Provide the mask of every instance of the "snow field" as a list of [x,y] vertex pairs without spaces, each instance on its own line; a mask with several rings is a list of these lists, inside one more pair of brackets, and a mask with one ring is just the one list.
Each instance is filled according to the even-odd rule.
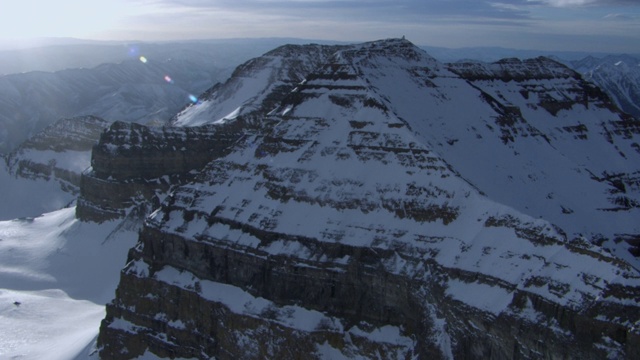
[[105,314],[104,304],[112,299],[118,282],[120,269],[125,265],[127,250],[135,244],[136,234],[130,231],[114,232],[117,222],[108,222],[101,224],[83,223],[75,219],[75,207],[62,209],[33,218],[0,221],[0,359],[49,359],[56,360],[85,359]]
[[105,315],[105,307],[89,301],[72,299],[63,290],[20,291],[0,289],[0,358],[5,359],[38,360],[44,359],[53,360],[65,360],[74,359],[79,356],[83,358],[83,350],[93,342],[98,333],[98,325]]

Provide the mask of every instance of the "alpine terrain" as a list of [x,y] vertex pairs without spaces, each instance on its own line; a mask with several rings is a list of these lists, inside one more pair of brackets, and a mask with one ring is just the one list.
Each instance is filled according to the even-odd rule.
[[587,57],[581,60],[570,62],[570,65],[579,72],[583,74],[584,78],[593,82],[607,92],[621,109],[637,118],[640,117],[640,59],[629,55],[611,55],[603,58]]
[[239,66],[227,82],[214,86],[160,129],[118,121],[102,134],[92,153],[91,167],[82,173],[76,215],[83,224],[136,223],[146,216],[136,246],[130,250],[113,300],[100,327],[95,356],[105,359],[170,358],[226,359],[237,358],[399,358],[477,359],[640,358],[640,221],[640,122],[619,110],[604,92],[568,67],[547,58],[507,59],[492,63],[441,63],[402,38],[346,46],[286,45]]

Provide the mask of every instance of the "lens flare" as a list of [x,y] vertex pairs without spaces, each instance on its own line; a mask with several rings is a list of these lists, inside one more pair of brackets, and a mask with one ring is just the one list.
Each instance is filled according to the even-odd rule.
[[141,62],[146,64],[147,62],[147,61],[146,57],[142,56],[140,56],[139,59]]
[[189,96],[190,101],[194,103],[197,103],[198,102],[198,98],[195,96],[191,94]]
[[132,57],[136,57],[138,55],[139,51],[139,50],[138,46],[132,45],[134,46],[129,47],[128,54]]
[[164,80],[168,83],[173,84],[174,81],[173,80],[169,75],[165,75],[164,78]]

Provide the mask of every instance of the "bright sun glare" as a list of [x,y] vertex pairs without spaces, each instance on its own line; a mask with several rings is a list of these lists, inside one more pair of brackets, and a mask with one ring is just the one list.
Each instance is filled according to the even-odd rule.
[[97,36],[115,26],[117,22],[127,15],[125,0],[99,1],[73,0],[59,0],[55,1],[37,0],[1,0],[0,13],[0,38],[11,39],[27,39],[37,37],[71,37],[86,38]]

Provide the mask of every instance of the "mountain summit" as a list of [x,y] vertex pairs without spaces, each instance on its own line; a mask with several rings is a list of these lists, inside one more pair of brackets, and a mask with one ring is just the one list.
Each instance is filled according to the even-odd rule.
[[[241,66],[234,77],[211,91],[207,100],[183,110],[172,122],[176,125],[201,125],[252,124],[226,151],[220,152],[186,184],[175,189],[147,219],[122,275],[115,299],[108,307],[98,341],[101,358],[136,358],[144,354],[174,358],[561,358],[639,357],[640,280],[634,246],[640,237],[638,221],[640,198],[640,122],[619,112],[601,91],[564,66],[546,58],[526,60],[508,59],[491,64],[472,63],[442,64],[404,39],[391,39],[337,48],[287,46]],[[318,62],[302,61],[295,76],[279,67],[295,59],[312,59]],[[270,74],[269,80],[251,88],[249,74]]]

